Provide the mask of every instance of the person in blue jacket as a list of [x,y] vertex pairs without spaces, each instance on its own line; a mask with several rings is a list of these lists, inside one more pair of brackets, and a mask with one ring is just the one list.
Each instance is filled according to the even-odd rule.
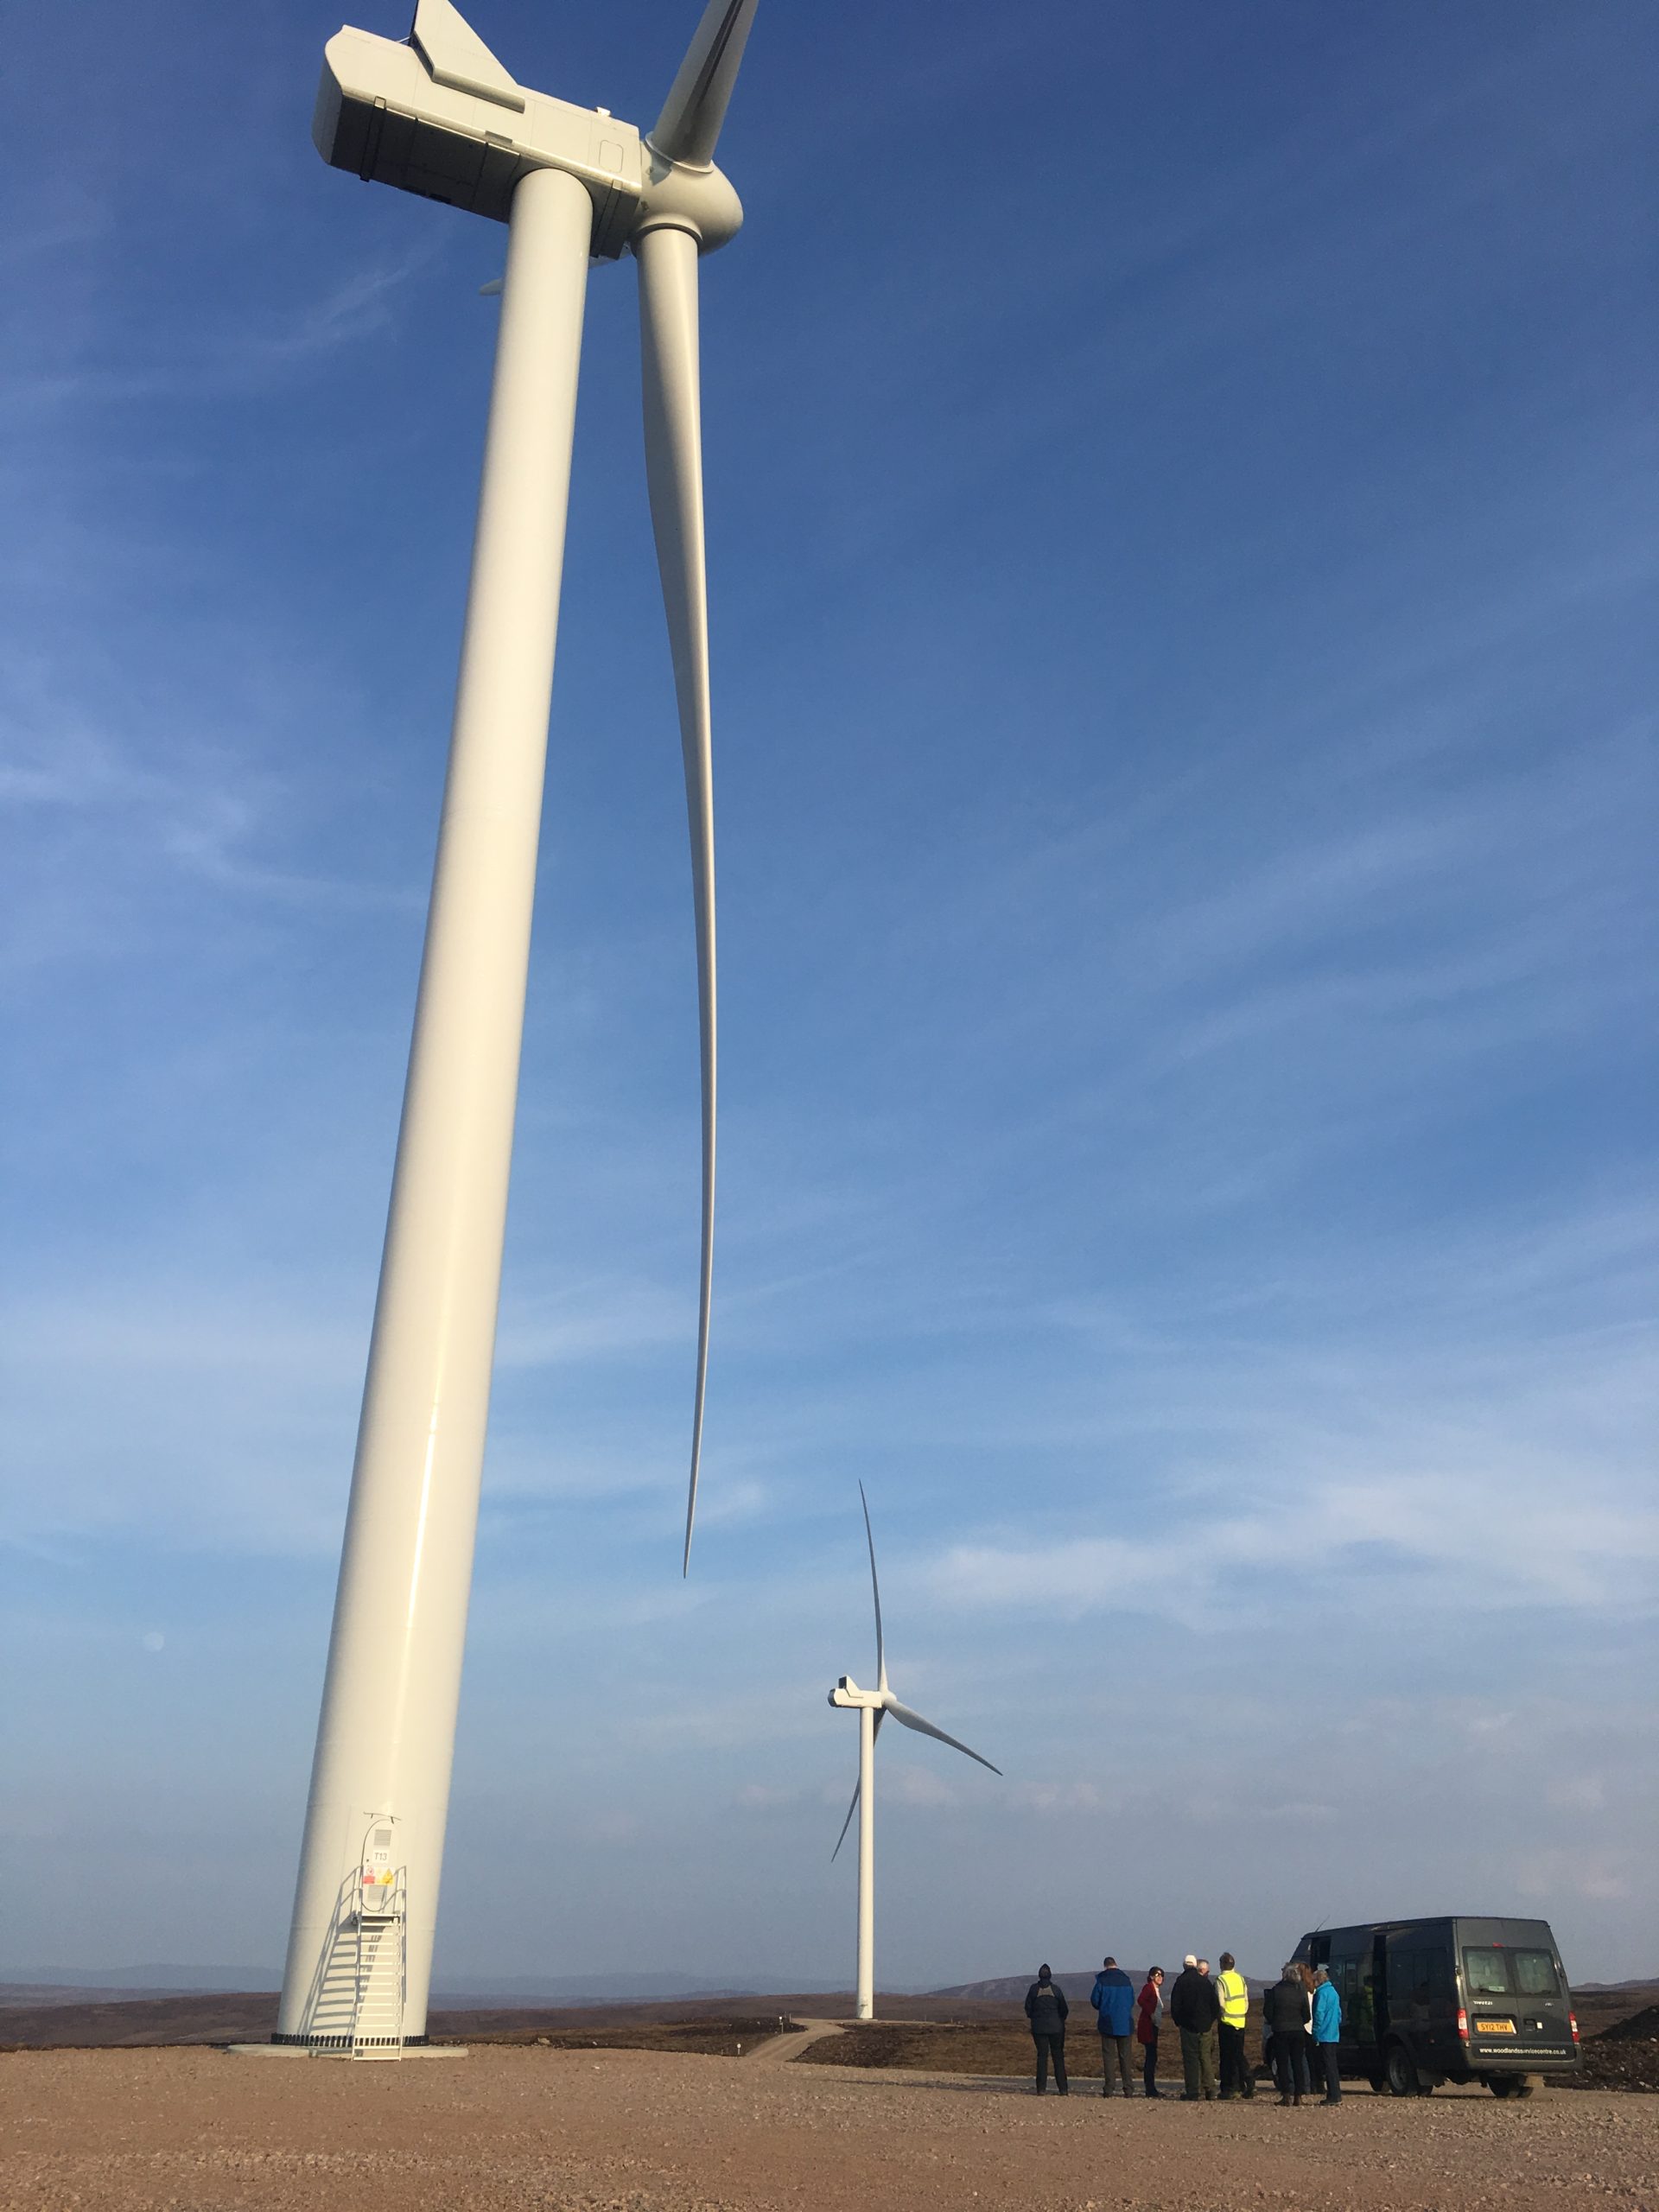
[[1342,2101],[1338,2054],[1341,2024],[1340,1994],[1324,1966],[1315,1967],[1315,1986],[1313,1996],[1312,2031],[1315,2074],[1323,2069],[1325,2105],[1335,2105]]
[[1109,1955],[1091,1989],[1090,2002],[1096,2011],[1103,2065],[1103,2096],[1110,2097],[1115,2092],[1115,2069],[1125,2099],[1132,2095],[1134,2051],[1133,2021],[1135,1994],[1131,1980]]

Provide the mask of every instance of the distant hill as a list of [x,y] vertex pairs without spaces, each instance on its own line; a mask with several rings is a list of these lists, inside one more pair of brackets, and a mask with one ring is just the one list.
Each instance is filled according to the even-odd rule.
[[[747,1997],[778,1985],[778,1981],[711,1974],[698,1976],[661,1973],[592,1973],[576,1975],[541,1974],[495,1976],[442,1977],[434,1981],[434,2002],[453,2006],[622,2005],[664,2001]],[[787,1980],[794,1990],[830,1989],[836,1985]]]
[[[576,1975],[531,1974],[440,1979],[434,1984],[433,2002],[444,2007],[465,2009],[537,2006],[586,2006],[742,1999],[783,1982],[798,1993],[830,1992],[836,1983],[777,1976],[772,1980],[659,1973],[592,1973]],[[0,2007],[41,2006],[142,1999],[275,1993],[281,1987],[281,1973],[272,1969],[184,1964],[150,1964],[125,1968],[18,1968],[0,1982]]]
[[[981,1980],[928,1992],[928,1996],[948,2000],[1006,2002],[1021,2004],[1035,1977],[1035,1969],[1026,1974]],[[1062,1971],[1052,1977],[1069,2000],[1087,2002],[1098,1968],[1077,1972]],[[1173,1959],[1164,1965],[1166,1998],[1180,1968],[1180,1961]],[[1126,1963],[1123,1967],[1138,1990],[1145,1977],[1147,1967]],[[1246,1974],[1245,1981],[1254,1994],[1268,1986],[1265,1980]]]
[[[930,1991],[927,1995],[949,1999],[963,1999],[1021,2004],[1035,1977],[1035,1968],[1021,1974],[981,1980]],[[1098,1969],[1058,1972],[1052,1978],[1069,1999],[1087,2000]],[[1126,1968],[1135,1981],[1144,1978],[1144,1969]]]
[[[127,1996],[279,1990],[282,1978],[279,1969],[249,1966],[152,1963],[124,1967],[79,1968],[57,1966],[20,1967],[5,1971],[0,1980],[0,1991],[62,1989],[79,1993],[82,1998],[92,1992]],[[27,2001],[15,1995],[0,1999],[1,2002]]]

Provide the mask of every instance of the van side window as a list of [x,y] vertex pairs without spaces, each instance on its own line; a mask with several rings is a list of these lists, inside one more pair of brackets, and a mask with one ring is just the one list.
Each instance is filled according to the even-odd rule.
[[[1332,1942],[1332,1952],[1327,1970],[1338,1990],[1341,2005],[1341,2038],[1346,2043],[1369,2037],[1369,1989],[1366,1993],[1367,2024],[1364,2035],[1361,2036],[1359,1994],[1369,1978],[1371,1942],[1370,1931],[1344,1931]],[[1362,1957],[1355,1948],[1340,1948],[1341,1944],[1353,1945],[1362,1940],[1365,1948]]]
[[1515,1951],[1510,1954],[1515,1974],[1516,1992],[1524,1995],[1554,1997],[1560,1994],[1560,1986],[1552,1957],[1547,1952],[1534,1949]]
[[1351,2013],[1351,2033],[1356,2041],[1368,2044],[1375,2041],[1376,2031],[1374,1986],[1374,1952],[1368,1947],[1355,1962],[1354,2000]]
[[1467,1947],[1463,1953],[1466,1989],[1471,1997],[1502,1996],[1510,1993],[1503,1952],[1495,1948]]

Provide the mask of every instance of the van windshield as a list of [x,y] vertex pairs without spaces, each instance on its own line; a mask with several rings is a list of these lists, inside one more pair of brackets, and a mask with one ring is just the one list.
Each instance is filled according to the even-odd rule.
[[1551,1954],[1537,1949],[1505,1950],[1496,1947],[1467,1947],[1463,1953],[1466,1990],[1471,1997],[1522,1995],[1550,1998],[1560,1994],[1560,1984]]

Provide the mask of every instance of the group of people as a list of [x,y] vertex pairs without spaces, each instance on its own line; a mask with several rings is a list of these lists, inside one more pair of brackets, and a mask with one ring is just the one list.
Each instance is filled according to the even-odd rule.
[[[1152,1967],[1140,1989],[1108,1955],[1089,1994],[1101,2043],[1103,2096],[1133,2095],[1135,2053],[1138,2046],[1143,2096],[1156,2099],[1160,2031],[1166,2016],[1179,2035],[1185,2101],[1230,2101],[1255,2094],[1255,2069],[1245,2051],[1250,1996],[1232,1953],[1223,1951],[1213,1978],[1208,1960],[1188,1955],[1165,2004],[1163,1968]],[[1262,1999],[1262,2060],[1271,2070],[1281,2106],[1300,2106],[1319,2080],[1327,2106],[1341,2102],[1338,2048],[1341,2027],[1340,1996],[1325,1968],[1290,1961]],[[1025,2008],[1036,2050],[1036,2094],[1045,2094],[1052,2063],[1058,2094],[1069,2094],[1065,2054],[1068,2001],[1045,1963],[1026,1996]]]

